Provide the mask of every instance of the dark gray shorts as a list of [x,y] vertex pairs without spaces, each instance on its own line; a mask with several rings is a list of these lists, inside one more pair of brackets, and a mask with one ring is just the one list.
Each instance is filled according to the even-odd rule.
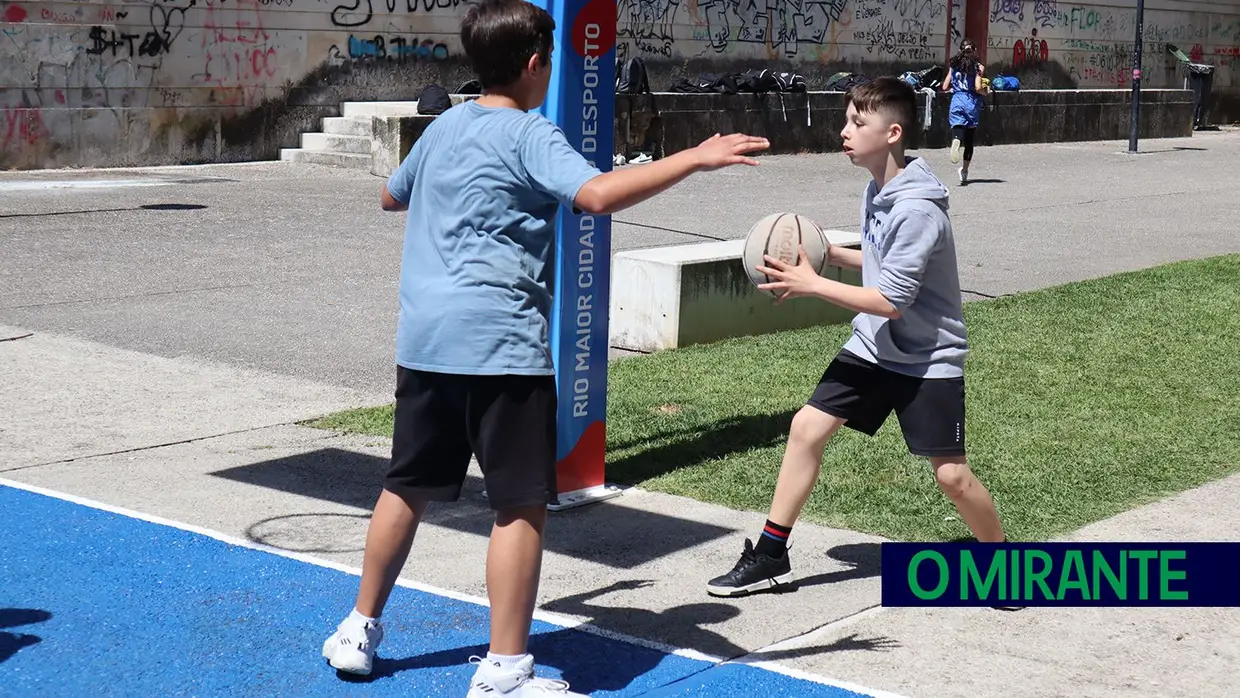
[[965,452],[965,384],[963,378],[929,379],[904,375],[881,367],[842,350],[825,371],[808,404],[828,414],[847,420],[845,426],[872,436],[880,429],[893,410],[897,415],[905,441],[912,454],[928,457],[964,456]]

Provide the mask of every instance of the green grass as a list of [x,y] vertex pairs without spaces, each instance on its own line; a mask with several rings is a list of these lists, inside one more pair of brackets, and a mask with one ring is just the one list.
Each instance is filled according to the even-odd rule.
[[[1016,539],[1040,540],[1223,476],[1240,467],[1240,302],[1240,254],[1181,263],[967,305],[966,318],[972,350],[967,363],[967,441],[971,466],[994,495],[1009,535]],[[834,326],[724,342],[614,362],[609,371],[608,480],[739,508],[763,511],[769,506],[791,415],[804,403],[830,359],[847,338],[848,326]],[[938,491],[926,461],[908,454],[894,416],[872,440],[844,428],[828,447],[820,479],[801,519],[906,540],[949,540],[970,535],[948,500]],[[391,407],[335,415],[314,424],[321,427],[390,435]]]

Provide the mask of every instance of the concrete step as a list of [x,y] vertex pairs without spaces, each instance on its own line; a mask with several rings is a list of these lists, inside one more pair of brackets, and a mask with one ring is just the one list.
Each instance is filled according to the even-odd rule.
[[322,120],[322,132],[328,134],[371,137],[372,133],[372,126],[371,117],[327,117]]
[[371,137],[358,135],[343,135],[323,133],[302,133],[300,139],[300,144],[303,149],[310,151],[330,151],[335,152],[361,154],[369,157],[371,153]]
[[372,165],[372,158],[369,154],[365,155],[341,152],[307,150],[299,148],[285,148],[280,151],[280,160],[308,163],[336,167],[369,171]]
[[342,117],[398,116],[417,116],[417,101],[394,101],[392,102],[344,102],[340,105]]

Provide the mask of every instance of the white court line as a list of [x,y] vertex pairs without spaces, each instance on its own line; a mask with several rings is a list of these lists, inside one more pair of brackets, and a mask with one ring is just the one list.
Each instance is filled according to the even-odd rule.
[[100,179],[96,180],[50,180],[0,181],[0,192],[45,191],[63,189],[103,189],[141,187],[170,186],[180,182],[168,180],[142,179]]
[[224,167],[241,167],[290,163],[292,161],[270,160],[254,160],[250,161],[226,162],[217,162],[182,165],[158,165],[119,167],[95,167],[49,168],[20,171],[24,174],[71,174],[104,172],[108,173],[129,172],[158,172],[164,170],[191,170]]
[[[748,661],[743,657],[731,662],[690,649],[680,648],[600,628],[573,618],[535,609],[534,619],[567,629],[577,629],[594,635],[643,647],[667,654],[718,665],[727,663],[744,664],[799,679],[879,698],[904,698],[897,695],[802,671],[772,662]],[[303,553],[288,551],[239,538],[216,531],[117,506],[0,477],[0,485],[49,497],[103,511],[204,536],[239,547],[267,553],[360,577],[361,569]],[[436,587],[398,577],[396,585],[489,608],[488,599]]]

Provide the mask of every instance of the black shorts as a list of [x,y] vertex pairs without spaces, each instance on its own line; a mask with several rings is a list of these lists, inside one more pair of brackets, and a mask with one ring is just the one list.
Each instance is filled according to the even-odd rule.
[[478,458],[491,508],[499,510],[541,505],[556,502],[556,422],[557,400],[554,376],[487,375],[481,376],[421,372],[398,366],[392,456],[384,488],[406,499],[429,501],[457,501],[460,497],[472,454]]
[[875,434],[894,410],[897,415],[905,441],[912,454],[928,457],[964,456],[965,452],[965,386],[963,378],[925,379],[897,373],[868,362],[847,351],[841,351],[825,371],[808,404],[826,413],[847,420],[845,426],[871,436]]

